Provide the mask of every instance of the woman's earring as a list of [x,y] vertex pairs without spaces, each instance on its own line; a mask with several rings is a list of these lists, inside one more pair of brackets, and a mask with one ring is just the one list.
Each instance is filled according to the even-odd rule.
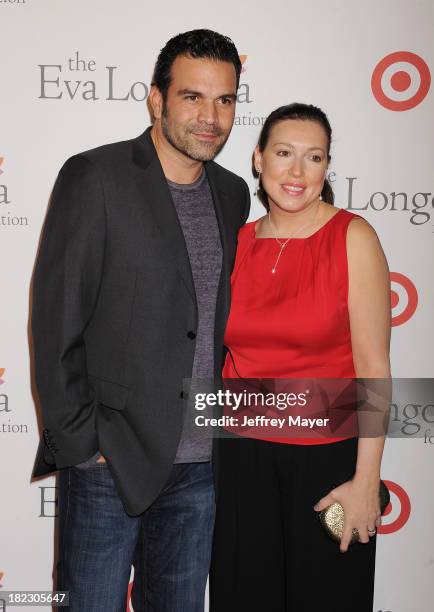
[[322,201],[322,194],[319,195],[319,200]]

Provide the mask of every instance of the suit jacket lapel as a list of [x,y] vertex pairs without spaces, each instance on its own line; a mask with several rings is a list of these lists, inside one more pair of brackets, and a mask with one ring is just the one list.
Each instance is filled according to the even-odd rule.
[[224,217],[224,202],[226,201],[227,195],[217,177],[216,166],[212,161],[205,164],[205,168],[213,199],[214,207],[219,229],[223,253],[222,270],[220,288],[223,292],[224,308],[226,316],[229,305],[230,287],[230,274],[228,256],[228,239],[227,235],[228,227]]
[[[136,178],[140,191],[143,195],[143,199],[151,208],[157,229],[166,245],[166,249],[171,253],[172,261],[176,265],[197,308],[197,303],[190,262],[184,237],[166,179],[150,136],[150,127],[133,144],[133,160],[140,170],[136,174]],[[148,222],[144,214],[144,223]]]

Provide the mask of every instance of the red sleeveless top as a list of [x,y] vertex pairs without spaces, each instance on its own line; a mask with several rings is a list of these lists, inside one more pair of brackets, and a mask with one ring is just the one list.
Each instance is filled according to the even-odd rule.
[[[274,238],[255,238],[255,222],[247,223],[239,232],[237,254],[231,279],[232,293],[230,313],[225,334],[225,345],[228,349],[223,370],[223,378],[352,378],[356,376],[353,362],[348,307],[348,270],[346,246],[346,236],[349,223],[357,216],[341,208],[327,223],[308,238],[292,238],[283,250],[275,272],[271,273],[280,249]],[[320,444],[338,441],[346,438],[274,438],[274,442],[298,444]]]

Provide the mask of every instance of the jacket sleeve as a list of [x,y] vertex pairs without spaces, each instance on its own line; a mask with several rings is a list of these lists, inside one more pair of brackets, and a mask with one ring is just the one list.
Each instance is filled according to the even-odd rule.
[[104,196],[101,181],[93,164],[85,157],[79,155],[68,160],[61,170],[55,184],[43,231],[33,279],[32,325],[36,383],[45,427],[42,440],[51,455],[51,462],[58,468],[74,465],[86,459],[98,450],[95,422],[95,401],[88,382],[86,362],[86,353],[83,335],[92,317],[98,297],[103,268],[106,226]]

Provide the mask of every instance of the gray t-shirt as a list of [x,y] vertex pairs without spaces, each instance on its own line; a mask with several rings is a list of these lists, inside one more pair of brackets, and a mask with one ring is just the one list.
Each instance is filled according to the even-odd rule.
[[[219,231],[214,209],[212,196],[204,170],[200,177],[192,184],[179,184],[168,181],[169,187],[184,236],[190,261],[198,306],[198,326],[192,374],[192,379],[214,379],[214,334],[216,301],[222,265],[222,250]],[[174,463],[189,463],[209,461],[211,457],[212,440],[210,430],[194,426],[194,408],[188,399],[185,403],[185,416],[182,434]],[[97,459],[101,456],[99,452],[76,467],[85,468],[96,465]]]
[[[222,249],[218,225],[215,213],[212,196],[205,171],[201,175],[193,184],[178,184],[167,180],[184,236],[190,261],[198,308],[198,325],[192,374],[192,379],[214,379],[214,337],[216,302],[222,266]],[[210,430],[194,426],[192,405],[187,400],[185,421],[182,434],[174,463],[186,463],[206,461],[210,460],[212,443]]]

